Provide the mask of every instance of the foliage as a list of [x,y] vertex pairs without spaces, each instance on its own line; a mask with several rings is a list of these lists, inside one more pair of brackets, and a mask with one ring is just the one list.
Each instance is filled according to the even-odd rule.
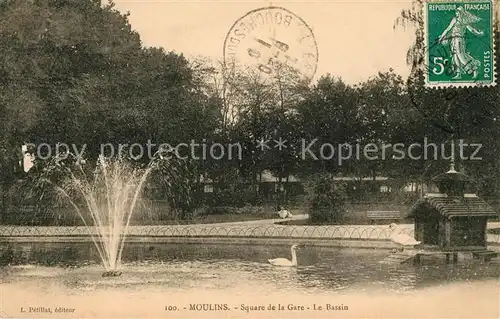
[[198,204],[195,199],[196,191],[196,167],[188,160],[184,160],[177,157],[170,151],[160,152],[160,157],[153,167],[154,169],[153,174],[158,174],[164,185],[166,192],[166,197],[169,202],[171,208],[175,210],[179,219],[183,219],[190,218]]
[[[119,143],[126,144],[138,143],[145,146],[148,140],[155,144],[184,142],[193,139],[200,140],[211,136],[218,120],[216,102],[212,101],[197,86],[193,72],[187,60],[181,55],[155,48],[142,48],[139,36],[131,27],[128,21],[128,14],[122,14],[115,9],[112,3],[102,6],[100,1],[19,1],[5,3],[0,12],[0,72],[2,84],[0,91],[0,125],[3,137],[1,146],[11,150],[24,142],[47,143],[53,147],[57,143],[73,144],[81,150],[84,146],[86,160],[93,161],[98,157],[101,144],[112,143],[116,149]],[[146,162],[150,159],[143,155],[142,160]],[[3,155],[0,160],[7,165]]]
[[264,216],[268,214],[268,211],[264,208],[260,206],[253,206],[248,204],[241,207],[227,206],[217,206],[209,207],[205,206],[204,209],[200,210],[199,215],[245,215],[260,216]]
[[[480,194],[499,197],[500,191],[500,184],[493,182],[500,180],[500,168],[497,154],[500,147],[500,132],[498,122],[500,118],[499,87],[452,88],[436,90],[424,88],[423,72],[429,67],[425,62],[426,43],[424,37],[424,22],[422,11],[424,0],[414,0],[410,9],[403,10],[400,17],[396,20],[395,27],[401,26],[405,28],[411,25],[415,33],[415,44],[408,49],[407,60],[411,68],[411,73],[406,84],[407,95],[413,107],[418,113],[425,125],[414,133],[431,137],[437,142],[449,142],[453,139],[457,144],[461,139],[465,144],[474,143],[482,145],[482,149],[475,157],[481,157],[481,160],[466,160],[461,163],[461,168],[474,177],[478,182]],[[495,24],[495,47],[499,45],[500,35]],[[437,165],[429,170],[434,174],[443,168]],[[496,49],[496,59],[500,59],[500,52]],[[471,149],[465,155],[470,156]]]
[[[38,155],[33,169],[25,175],[20,166],[20,145],[26,142],[54,144],[59,142],[73,144],[80,150],[85,146],[83,157],[88,163],[94,163],[101,151],[101,145],[109,143],[113,145],[138,143],[144,146],[149,140],[157,146],[162,143],[174,145],[191,141],[211,143],[239,143],[242,158],[173,159],[159,163],[155,174],[178,218],[188,218],[203,201],[201,177],[213,181],[216,192],[203,203],[212,206],[259,204],[258,182],[264,170],[271,171],[281,185],[291,174],[307,180],[313,176],[334,175],[363,177],[388,176],[399,188],[410,182],[422,182],[447,169],[449,159],[443,158],[395,159],[392,149],[378,159],[357,158],[354,150],[348,159],[338,161],[342,143],[363,147],[370,143],[381,146],[402,143],[407,148],[413,143],[430,143],[450,145],[451,140],[482,144],[479,161],[457,159],[459,167],[478,181],[479,194],[497,198],[500,193],[500,161],[497,154],[500,147],[500,118],[499,87],[481,88],[430,90],[423,86],[425,43],[423,36],[422,0],[415,0],[410,8],[404,10],[394,24],[415,31],[415,43],[408,51],[407,59],[412,73],[406,80],[389,68],[356,85],[349,85],[335,75],[324,74],[315,83],[304,83],[295,71],[279,65],[273,78],[263,78],[259,72],[238,66],[228,71],[222,64],[203,57],[189,60],[182,55],[160,48],[144,48],[138,33],[133,31],[126,14],[118,12],[111,2],[104,5],[94,0],[71,1],[55,0],[25,1],[13,0],[0,3],[0,182],[3,189],[11,189],[1,194],[24,193],[18,198],[29,198],[49,210],[56,200],[46,180],[57,183],[64,177],[63,171],[51,170],[52,177],[45,176],[49,163]],[[332,158],[315,158],[303,153],[302,145],[318,139],[310,151],[319,156],[322,143],[330,143],[336,152]],[[324,212],[323,220],[336,220],[341,217],[329,216],[327,207],[335,197],[317,194],[319,203],[311,210]],[[145,166],[152,159],[145,154],[134,163]],[[279,150],[274,141],[286,140],[286,148]],[[267,142],[268,147],[259,148],[260,141]],[[468,148],[465,155],[470,156],[473,150]],[[500,43],[497,31],[497,48]]]
[[336,182],[333,175],[328,173],[320,173],[311,178],[306,187],[307,198],[306,199],[309,216],[312,223],[340,223],[346,215],[346,200],[345,185]]

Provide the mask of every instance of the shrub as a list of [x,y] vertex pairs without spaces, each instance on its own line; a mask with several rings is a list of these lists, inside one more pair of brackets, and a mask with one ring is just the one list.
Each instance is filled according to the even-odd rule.
[[247,204],[242,207],[228,206],[217,206],[213,207],[203,206],[196,210],[196,216],[217,215],[245,215],[264,216],[268,216],[268,211],[264,207],[258,206],[254,206]]
[[325,173],[314,176],[306,185],[306,197],[307,209],[312,223],[341,223],[345,217],[346,211],[346,202],[347,198],[344,184],[336,182],[331,174]]
[[243,207],[247,204],[256,204],[256,193],[252,185],[248,185],[243,183],[239,184],[235,184],[225,185],[222,187],[216,187],[216,190],[213,195],[206,200],[207,204],[210,206],[224,206]]

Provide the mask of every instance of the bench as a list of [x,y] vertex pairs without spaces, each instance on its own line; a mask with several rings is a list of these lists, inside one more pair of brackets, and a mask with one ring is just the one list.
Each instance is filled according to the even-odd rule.
[[486,250],[487,251],[483,251],[473,252],[472,255],[474,259],[479,259],[483,261],[483,262],[487,262],[491,261],[492,258],[494,258],[498,257],[498,253],[494,251]]
[[368,216],[366,217],[372,221],[372,223],[376,220],[397,220],[401,219],[401,216],[399,211],[367,211],[366,215]]

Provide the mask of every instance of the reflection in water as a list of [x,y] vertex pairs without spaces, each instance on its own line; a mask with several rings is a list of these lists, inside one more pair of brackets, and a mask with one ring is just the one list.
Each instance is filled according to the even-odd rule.
[[423,266],[403,265],[387,265],[379,263],[388,253],[384,250],[354,249],[342,249],[307,247],[298,252],[298,268],[274,267],[267,263],[267,259],[286,254],[289,250],[289,246],[254,246],[220,245],[128,244],[123,254],[124,274],[121,278],[102,278],[99,266],[99,255],[90,243],[68,245],[64,244],[34,244],[29,247],[18,246],[9,253],[17,258],[11,262],[11,266],[1,268],[0,278],[1,282],[29,282],[36,281],[37,285],[53,284],[55,280],[68,288],[78,291],[82,291],[124,288],[135,290],[146,286],[161,289],[169,288],[182,289],[198,288],[221,289],[246,287],[242,294],[250,288],[256,292],[297,292],[314,294],[320,292],[363,292],[390,291],[402,293],[426,287],[446,284],[450,282],[466,282],[498,278],[500,271],[496,265],[482,264],[476,261],[462,261],[455,265],[447,265],[443,263],[428,264]]

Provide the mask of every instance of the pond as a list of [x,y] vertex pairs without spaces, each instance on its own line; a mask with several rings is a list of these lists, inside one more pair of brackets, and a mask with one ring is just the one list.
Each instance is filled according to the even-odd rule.
[[[51,316],[65,314],[55,311],[56,304],[76,310],[78,317],[103,315],[104,317],[136,314],[138,318],[146,315],[166,317],[173,311],[179,316],[189,318],[204,315],[191,311],[218,312],[213,307],[230,308],[234,315],[263,315],[272,317],[271,310],[258,310],[263,306],[287,307],[289,303],[295,304],[299,309],[283,309],[287,317],[310,311],[316,316],[333,317],[332,311],[343,318],[350,315],[355,317],[365,312],[371,316],[370,307],[388,307],[386,311],[396,311],[397,316],[419,317],[419,313],[411,312],[412,305],[421,312],[430,307],[440,307],[444,317],[452,310],[461,316],[468,313],[462,306],[471,311],[471,318],[482,313],[486,315],[498,315],[498,289],[500,270],[497,264],[486,264],[473,260],[463,260],[453,266],[442,262],[429,262],[420,266],[406,265],[387,265],[379,262],[390,253],[386,250],[308,247],[298,250],[298,268],[279,268],[269,265],[266,259],[280,257],[290,258],[289,246],[263,245],[129,244],[124,252],[122,277],[101,277],[103,270],[94,247],[91,243],[73,244],[46,244],[16,244],[11,254],[11,264],[2,268],[0,276],[3,293],[8,292],[3,299],[11,299],[8,315],[23,316],[30,305],[35,312],[31,298],[35,299],[40,311],[35,317],[45,316],[44,307],[53,310]],[[462,299],[473,291],[475,300]],[[455,300],[445,299],[446,294],[456,295]],[[376,299],[392,300],[392,306]],[[424,297],[421,308],[414,302]],[[195,310],[195,302],[209,306],[199,306],[199,310]],[[432,295],[440,296],[438,302]],[[478,301],[483,307],[474,306]]]

